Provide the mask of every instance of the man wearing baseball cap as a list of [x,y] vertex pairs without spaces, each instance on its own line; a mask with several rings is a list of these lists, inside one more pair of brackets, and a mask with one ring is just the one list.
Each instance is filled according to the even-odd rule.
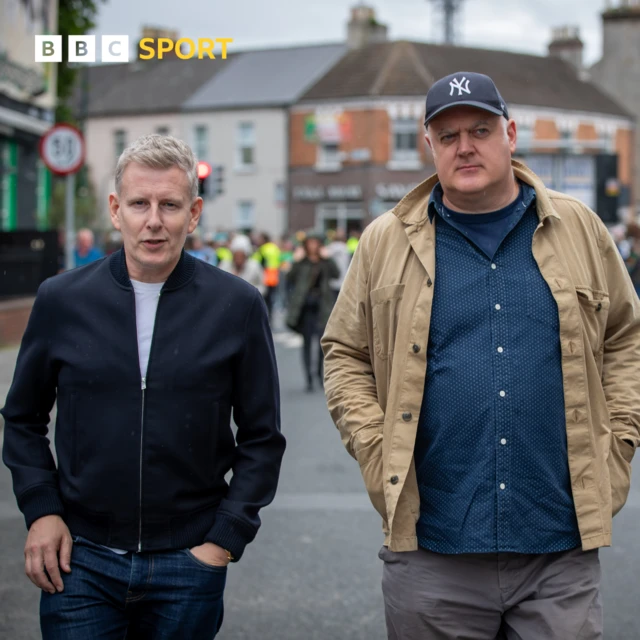
[[388,637],[399,640],[473,638],[479,640],[602,639],[599,548],[611,545],[613,516],[624,506],[630,486],[630,463],[640,439],[640,303],[612,238],[596,214],[575,198],[548,190],[530,169],[513,159],[518,130],[495,83],[484,74],[459,72],[438,80],[426,95],[426,137],[437,171],[365,230],[322,340],[328,406],[348,452],[357,459],[371,500],[383,521],[383,588]]

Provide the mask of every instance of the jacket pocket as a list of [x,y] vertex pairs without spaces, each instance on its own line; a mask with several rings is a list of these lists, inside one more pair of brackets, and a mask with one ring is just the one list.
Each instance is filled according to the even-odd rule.
[[382,287],[371,291],[370,296],[372,311],[374,347],[377,356],[384,359],[392,357],[394,349],[400,304],[404,293],[405,284],[395,284]]
[[631,478],[631,461],[634,455],[635,451],[634,447],[617,436],[612,431],[608,461],[608,466],[611,486],[612,506],[612,516],[615,516],[622,508],[626,502],[630,488]]
[[604,343],[604,337],[607,321],[610,302],[609,296],[604,292],[592,289],[585,286],[576,286],[576,292],[579,304],[581,318],[586,339],[594,355],[598,356],[603,351]]
[[383,433],[383,424],[375,424],[361,430],[357,435],[354,445],[354,451],[357,462],[358,461],[365,486],[372,504],[386,523],[387,519],[386,504],[384,494],[382,449]]

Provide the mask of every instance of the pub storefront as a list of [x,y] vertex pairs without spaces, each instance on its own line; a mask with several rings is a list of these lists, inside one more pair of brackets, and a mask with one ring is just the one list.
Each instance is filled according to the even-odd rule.
[[433,167],[418,171],[392,171],[384,167],[361,168],[351,168],[336,172],[319,172],[311,170],[294,171],[290,175],[289,232],[311,229],[322,232],[334,229],[341,229],[348,235],[351,230],[362,230],[377,217],[394,207],[402,197],[433,172]]

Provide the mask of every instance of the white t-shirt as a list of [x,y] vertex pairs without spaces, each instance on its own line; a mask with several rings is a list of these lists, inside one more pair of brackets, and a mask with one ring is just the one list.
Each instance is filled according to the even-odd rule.
[[[157,308],[161,289],[165,283],[145,283],[133,280],[131,280],[135,292],[136,314],[137,337],[140,369],[142,378],[146,377],[151,344],[155,322]],[[128,551],[108,547],[107,548],[116,553],[123,555]]]
[[164,283],[145,283],[133,280],[131,281],[135,292],[136,310],[136,319],[138,348],[141,377],[145,378],[146,376],[155,320],[160,293]]

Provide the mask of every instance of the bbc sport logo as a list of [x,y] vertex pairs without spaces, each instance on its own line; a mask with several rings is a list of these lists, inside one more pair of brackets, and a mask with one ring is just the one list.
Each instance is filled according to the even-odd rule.
[[[175,41],[169,38],[147,38],[142,39],[139,44],[139,59],[147,60],[155,58],[161,59],[167,54],[174,52],[177,58],[185,60],[193,58],[204,59],[227,59],[227,45],[233,42],[233,38],[200,38],[196,39],[182,38]],[[81,63],[96,63],[96,35],[68,36],[68,62]],[[101,37],[101,62],[130,62],[129,35],[109,35]],[[62,35],[37,35],[35,39],[35,62],[62,62]]]

